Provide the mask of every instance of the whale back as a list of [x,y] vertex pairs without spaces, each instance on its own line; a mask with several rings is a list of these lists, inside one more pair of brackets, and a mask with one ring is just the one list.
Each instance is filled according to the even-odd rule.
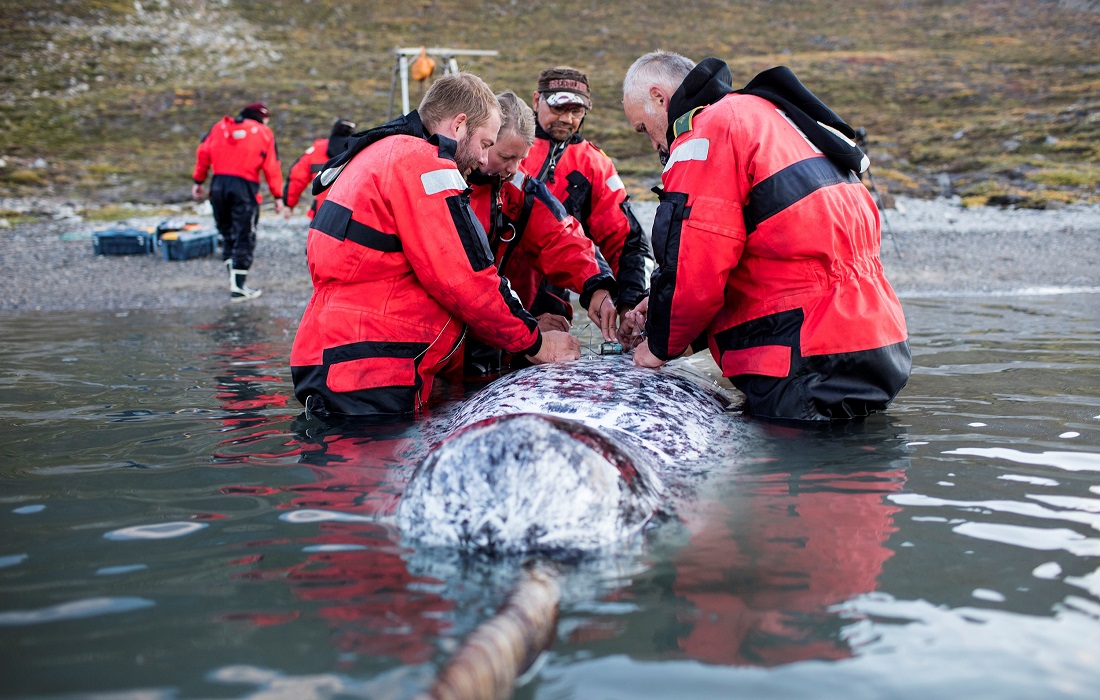
[[532,366],[504,376],[480,391],[460,408],[451,419],[450,430],[456,430],[489,417],[518,413],[537,413],[568,418],[599,430],[617,444],[628,445],[660,469],[702,459],[724,425],[721,416],[731,404],[732,396],[689,362],[682,360],[671,363],[658,371],[636,368],[629,356],[581,359],[575,362]]
[[635,368],[628,356],[535,366],[505,375],[477,393],[451,415],[444,438],[415,469],[398,508],[398,524],[404,536],[423,543],[493,554],[540,552],[586,552],[626,546],[654,515],[670,509],[664,474],[674,476],[707,455],[721,432],[722,416],[731,400],[698,370],[682,363],[657,371]]
[[533,414],[512,414],[481,420],[446,438],[415,470],[398,510],[398,523],[405,535],[428,545],[450,546],[491,555],[526,553],[570,555],[627,544],[662,506],[661,482],[648,465],[592,428],[565,418]]

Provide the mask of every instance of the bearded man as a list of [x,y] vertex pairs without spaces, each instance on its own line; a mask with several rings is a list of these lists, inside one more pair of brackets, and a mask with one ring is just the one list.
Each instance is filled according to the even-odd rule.
[[344,152],[327,163],[314,181],[313,194],[328,193],[312,222],[307,241],[307,255],[314,291],[298,329],[290,355],[296,396],[309,414],[323,419],[331,414],[378,417],[415,415],[427,403],[436,374],[461,369],[461,349],[468,327],[485,342],[538,363],[575,359],[581,354],[578,339],[562,331],[541,331],[498,273],[483,229],[470,209],[465,178],[475,168],[487,166],[488,150],[496,140],[502,117],[495,95],[479,77],[462,72],[437,79],[414,111],[380,127],[353,136]]
[[[567,66],[558,66],[541,71],[531,102],[536,121],[535,138],[528,154],[521,163],[521,170],[542,182],[563,205],[567,213],[578,221],[608,264],[619,285],[619,291],[614,301],[618,311],[623,314],[645,298],[649,287],[649,276],[653,268],[653,256],[649,236],[642,228],[632,210],[627,192],[610,157],[580,133],[586,116],[593,105],[586,73]],[[545,284],[530,309],[537,315],[547,312],[568,316],[570,300],[568,291],[551,284]]]

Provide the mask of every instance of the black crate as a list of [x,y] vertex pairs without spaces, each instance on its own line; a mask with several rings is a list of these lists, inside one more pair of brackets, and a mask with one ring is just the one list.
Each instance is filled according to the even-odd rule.
[[181,261],[213,254],[217,247],[218,233],[211,231],[180,231],[162,234],[160,242],[163,258],[170,261]]
[[99,255],[123,255],[150,254],[154,252],[157,239],[156,232],[133,228],[118,228],[101,231],[92,232],[94,254]]

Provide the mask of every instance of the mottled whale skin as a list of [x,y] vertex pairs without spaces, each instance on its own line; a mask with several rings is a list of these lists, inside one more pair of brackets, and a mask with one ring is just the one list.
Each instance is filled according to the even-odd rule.
[[652,517],[668,507],[663,475],[703,457],[719,432],[732,396],[691,365],[679,361],[659,370],[636,369],[629,357],[602,357],[567,363],[535,366],[506,375],[477,393],[451,417],[446,436],[417,467],[398,506],[397,520],[404,536],[425,544],[493,554],[553,553],[576,554],[627,546]]

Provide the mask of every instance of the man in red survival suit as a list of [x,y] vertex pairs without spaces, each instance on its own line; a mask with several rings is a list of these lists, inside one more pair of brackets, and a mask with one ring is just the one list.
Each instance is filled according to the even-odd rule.
[[[355,123],[346,119],[337,119],[333,125],[329,138],[315,140],[295,162],[291,167],[288,178],[284,216],[290,218],[304,191],[327,161],[342,152],[355,128]],[[307,211],[307,215],[311,220],[323,201],[326,193],[322,192],[313,199],[313,203]]]
[[707,58],[697,66],[681,55],[655,51],[636,60],[624,79],[624,112],[636,131],[646,134],[666,165],[652,236],[658,263],[648,300],[626,318],[620,336],[645,328],[647,337],[634,351],[635,364],[654,368],[681,354],[704,332],[716,362],[746,398],[746,412],[762,418],[801,421],[824,421],[857,418],[885,407],[906,383],[912,367],[903,311],[879,261],[880,223],[877,209],[857,174],[867,168],[866,158],[849,138],[854,131],[806,89],[787,68],[781,67],[762,72],[741,91],[732,90],[730,69],[717,58]]
[[564,331],[542,331],[497,272],[484,232],[470,208],[464,176],[487,163],[487,151],[495,141],[501,118],[496,97],[479,77],[464,73],[442,76],[431,85],[417,110],[354,138],[342,154],[328,162],[314,181],[313,192],[329,191],[312,222],[307,241],[308,263],[314,290],[292,345],[291,366],[296,396],[309,414],[323,418],[331,414],[383,417],[414,414],[427,402],[436,374],[461,368],[461,347],[468,326],[487,343],[538,363],[577,359],[580,353],[579,340]]
[[282,210],[283,180],[274,135],[267,125],[270,115],[268,108],[259,101],[246,106],[237,117],[224,116],[203,138],[196,152],[192,196],[199,201],[204,197],[203,185],[209,170],[213,169],[210,198],[216,225],[223,241],[223,258],[229,268],[231,300],[236,301],[252,299],[260,295],[262,291],[248,288],[245,283],[253,258],[261,197],[259,193],[259,180],[262,173],[275,200],[276,214]]
[[[580,222],[586,234],[593,239],[619,284],[619,294],[616,303],[621,314],[645,298],[653,265],[653,255],[649,237],[643,230],[632,212],[624,186],[610,158],[579,133],[587,112],[592,106],[587,77],[583,72],[569,67],[556,67],[541,71],[531,105],[536,115],[536,137],[530,152],[521,164],[521,169],[544,183],[570,214]],[[546,285],[531,309],[537,315],[546,311],[564,315],[562,309],[568,305],[568,293],[560,288]]]
[[[581,306],[588,310],[589,318],[600,327],[605,340],[612,340],[617,326],[617,315],[613,298],[618,289],[609,267],[574,217],[569,216],[543,183],[518,170],[534,140],[534,115],[511,90],[497,95],[502,115],[502,124],[495,144],[489,149],[486,171],[476,170],[469,176],[471,206],[486,232],[498,269],[507,279],[525,307],[530,309],[544,280],[558,287],[579,293]],[[467,342],[465,360],[467,374],[483,374],[499,371],[501,353],[474,338]],[[537,316],[540,329],[570,331],[573,308],[569,304],[560,314],[547,311]]]

